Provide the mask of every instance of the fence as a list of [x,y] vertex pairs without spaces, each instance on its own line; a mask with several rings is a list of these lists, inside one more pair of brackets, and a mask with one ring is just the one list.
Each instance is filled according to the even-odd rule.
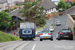
[[15,26],[8,28],[7,31],[8,32],[16,29],[16,26]]

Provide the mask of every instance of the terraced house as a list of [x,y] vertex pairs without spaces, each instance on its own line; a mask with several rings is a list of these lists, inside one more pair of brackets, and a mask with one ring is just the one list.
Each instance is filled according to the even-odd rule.
[[3,10],[8,9],[8,5],[6,0],[0,0],[0,12]]
[[4,10],[9,9],[11,7],[16,5],[15,0],[0,0],[0,12]]
[[15,0],[7,0],[8,5],[8,9],[9,8],[13,6],[16,6],[16,4]]

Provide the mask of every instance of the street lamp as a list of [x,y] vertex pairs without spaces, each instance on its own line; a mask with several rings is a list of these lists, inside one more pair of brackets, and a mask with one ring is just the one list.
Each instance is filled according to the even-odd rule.
[[57,11],[58,13],[57,9],[56,11],[53,11],[56,13],[54,19],[54,23],[53,28],[55,25],[55,17],[58,16]]

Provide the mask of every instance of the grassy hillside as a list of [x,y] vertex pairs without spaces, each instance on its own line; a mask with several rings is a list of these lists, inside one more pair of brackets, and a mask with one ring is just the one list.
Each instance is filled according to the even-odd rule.
[[0,30],[0,42],[5,42],[10,41],[21,40],[17,37],[12,35],[6,34],[8,33],[2,32]]

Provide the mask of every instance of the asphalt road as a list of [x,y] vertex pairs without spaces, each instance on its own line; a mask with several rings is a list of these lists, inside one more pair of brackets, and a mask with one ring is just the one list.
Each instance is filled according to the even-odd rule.
[[[6,42],[0,43],[0,50],[75,50],[75,40],[59,40],[61,41],[56,40],[56,35],[58,32],[60,30],[64,28],[65,28],[66,24],[67,17],[65,16],[67,15],[63,16],[62,16],[58,18],[55,18],[55,21],[61,21],[61,26],[56,26],[54,31],[53,34],[53,41],[49,40],[46,40],[40,41],[40,38],[38,37],[35,38],[35,41],[21,41],[23,40],[15,41],[10,42],[12,41],[9,42]],[[49,25],[53,24],[54,19],[50,20],[45,21],[47,22],[46,26],[51,26]],[[75,11],[71,13],[72,15]],[[41,30],[42,30],[42,29],[41,28]]]
[[[60,30],[64,28],[65,28],[66,24],[66,21],[67,17],[65,16],[61,17],[54,19],[57,21],[61,21],[62,26],[61,24],[61,26],[56,26],[54,31],[53,34],[53,41],[49,40],[46,40],[40,41],[40,38],[38,37],[36,37],[35,41],[21,41],[23,40],[18,41],[14,41],[10,42],[0,43],[0,50],[75,50],[75,40],[71,41],[72,40],[62,40],[60,41],[56,40],[56,35],[58,32]],[[53,20],[48,20],[47,23],[47,25],[51,25],[49,24],[53,23]],[[42,30],[42,29],[41,28],[41,30]]]

